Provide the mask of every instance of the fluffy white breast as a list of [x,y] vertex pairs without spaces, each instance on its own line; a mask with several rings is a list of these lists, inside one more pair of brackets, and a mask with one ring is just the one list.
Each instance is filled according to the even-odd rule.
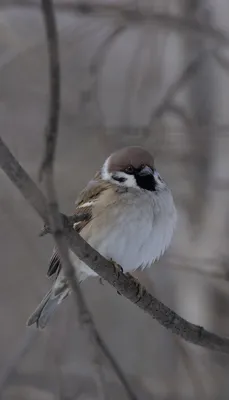
[[[107,259],[112,259],[123,267],[124,272],[129,272],[140,267],[144,268],[160,257],[169,245],[172,237],[176,221],[176,212],[171,192],[166,188],[165,190],[155,193],[147,191],[132,190],[120,195],[120,200],[106,207],[101,213],[97,215],[86,229],[82,231],[82,236]],[[95,275],[90,269],[81,263],[80,268],[84,274]]]

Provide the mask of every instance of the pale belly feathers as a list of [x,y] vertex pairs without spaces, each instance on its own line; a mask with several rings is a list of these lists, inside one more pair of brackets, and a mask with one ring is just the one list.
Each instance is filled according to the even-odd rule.
[[[122,266],[124,272],[128,272],[149,266],[162,255],[170,244],[176,222],[176,211],[171,193],[168,188],[156,194],[149,192],[144,192],[138,196],[128,193],[122,196],[122,201],[115,205],[110,205],[91,222],[90,225],[83,229],[81,233],[85,240],[101,254],[107,259],[111,259]],[[84,280],[89,275],[96,275],[95,272],[83,263],[70,251],[71,258],[79,275],[80,280]]]

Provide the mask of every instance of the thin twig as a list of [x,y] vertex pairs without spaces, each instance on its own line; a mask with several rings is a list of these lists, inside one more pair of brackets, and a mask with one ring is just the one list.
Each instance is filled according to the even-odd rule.
[[54,184],[54,164],[58,134],[59,105],[60,97],[60,76],[59,65],[58,42],[58,38],[52,0],[42,0],[42,6],[47,38],[50,64],[50,100],[48,124],[46,134],[46,143],[45,156],[41,168],[41,176],[43,176],[47,195],[50,220],[50,225],[57,249],[62,261],[65,275],[75,298],[79,314],[80,321],[86,329],[89,336],[89,340],[93,343],[93,351],[94,355],[93,359],[96,373],[96,380],[99,398],[101,400],[105,400],[106,395],[102,365],[102,355],[104,354],[111,362],[114,369],[121,377],[130,399],[137,400],[137,398],[127,382],[123,374],[99,334],[97,330],[91,314],[88,309],[72,264],[70,260],[68,244],[65,236],[64,227],[58,205],[56,195]]
[[[229,338],[217,335],[206,330],[202,327],[191,323],[187,321],[146,291],[142,285],[135,280],[128,277],[120,271],[118,273],[114,267],[113,263],[106,259],[94,249],[72,228],[69,227],[64,230],[68,241],[68,245],[78,258],[86,264],[95,272],[114,287],[118,291],[124,296],[159,322],[163,326],[171,332],[177,335],[187,341],[194,344],[205,348],[224,353],[229,354]],[[18,168],[28,179],[28,176],[17,161],[4,143],[0,137],[0,166],[12,182],[19,188],[22,195],[29,201],[26,181],[22,175],[22,183],[18,183]],[[45,213],[42,207],[39,211],[40,216]],[[35,185],[37,193],[39,189]],[[35,193],[31,193],[34,199]],[[10,160],[8,164],[5,160]]]

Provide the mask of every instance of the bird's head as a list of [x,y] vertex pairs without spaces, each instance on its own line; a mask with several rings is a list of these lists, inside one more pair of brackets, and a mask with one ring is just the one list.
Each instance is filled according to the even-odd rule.
[[113,153],[108,157],[103,166],[101,176],[102,174],[102,179],[110,181],[120,186],[131,188],[135,188],[155,192],[162,190],[167,187],[165,183],[155,168],[154,160],[151,154],[143,148],[136,146],[129,146],[131,147],[126,147]]

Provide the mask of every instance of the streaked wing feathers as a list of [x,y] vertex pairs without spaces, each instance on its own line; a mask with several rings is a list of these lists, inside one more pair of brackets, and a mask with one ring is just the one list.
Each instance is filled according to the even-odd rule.
[[[82,214],[83,213],[88,214],[89,217],[86,220],[75,223],[73,226],[76,231],[79,232],[90,222],[92,215],[93,206],[96,200],[102,192],[113,186],[108,182],[101,180],[101,176],[99,172],[97,172],[93,180],[89,182],[85,188],[80,194],[76,202],[76,207],[74,215]],[[56,274],[56,278],[61,270],[61,263],[60,259],[56,250],[54,249],[53,255],[51,257],[47,274],[49,277]]]
[[59,273],[61,268],[61,264],[60,259],[55,249],[49,263],[49,267],[48,269],[47,276],[49,277],[55,274],[56,274],[56,278],[57,277]]

